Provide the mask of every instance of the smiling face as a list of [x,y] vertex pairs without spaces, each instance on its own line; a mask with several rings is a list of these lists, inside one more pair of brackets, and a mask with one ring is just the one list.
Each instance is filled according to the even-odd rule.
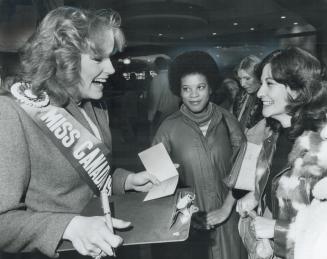
[[181,78],[181,97],[184,104],[191,112],[195,113],[199,113],[203,111],[208,104],[211,91],[205,76],[201,74],[196,73],[194,74],[190,74],[186,75]]
[[265,118],[270,117],[280,121],[283,127],[289,127],[291,123],[291,116],[287,114],[286,107],[288,104],[289,96],[295,94],[291,91],[289,87],[286,86],[275,81],[273,78],[271,70],[271,64],[266,64],[263,69],[261,79],[262,83],[260,88],[258,91],[257,96],[263,101],[263,106],[262,113]]
[[251,94],[256,92],[260,86],[259,82],[258,81],[253,75],[249,74],[246,70],[242,69],[237,70],[237,74],[240,84],[247,92],[247,93]]
[[107,44],[106,44],[104,52],[106,54],[100,59],[95,58],[89,54],[81,54],[81,82],[78,87],[80,97],[83,99],[98,99],[102,98],[103,94],[103,85],[106,81],[109,76],[115,72],[115,70],[111,62],[110,57],[114,47],[114,36],[112,30],[107,30],[105,36]]

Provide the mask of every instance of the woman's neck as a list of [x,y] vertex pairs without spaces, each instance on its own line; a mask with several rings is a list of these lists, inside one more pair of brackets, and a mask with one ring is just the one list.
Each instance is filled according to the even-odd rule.
[[291,121],[292,117],[290,115],[284,114],[282,115],[281,115],[274,117],[273,118],[279,121],[281,124],[283,128],[287,128],[291,127]]

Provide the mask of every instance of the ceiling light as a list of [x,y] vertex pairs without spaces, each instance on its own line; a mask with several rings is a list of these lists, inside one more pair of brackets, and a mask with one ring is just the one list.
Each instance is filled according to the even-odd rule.
[[238,26],[238,23],[236,22],[233,23],[234,26]]
[[120,62],[126,65],[130,64],[131,63],[131,59],[129,58],[121,58],[117,60],[119,61],[117,62]]
[[252,27],[251,26],[250,30],[253,31],[256,29]]
[[286,16],[282,16],[279,18],[283,19],[286,19]]
[[162,33],[158,33],[159,38],[160,37],[164,35]]
[[214,36],[218,34],[215,32],[212,33],[213,37]]
[[127,65],[131,63],[131,59],[129,58],[124,58],[122,61],[123,64]]
[[180,39],[183,40],[185,38],[181,36]]
[[298,22],[294,22],[293,25],[298,25]]

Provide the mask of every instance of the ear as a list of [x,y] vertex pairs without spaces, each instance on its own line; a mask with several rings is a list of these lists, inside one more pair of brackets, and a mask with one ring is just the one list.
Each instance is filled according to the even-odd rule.
[[298,96],[298,92],[294,90],[293,90],[288,86],[286,86],[286,90],[288,94],[293,98],[291,99],[296,99]]

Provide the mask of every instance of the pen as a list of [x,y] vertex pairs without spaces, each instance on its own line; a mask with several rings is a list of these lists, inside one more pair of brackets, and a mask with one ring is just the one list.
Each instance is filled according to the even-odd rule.
[[[109,203],[108,195],[106,190],[102,190],[100,193],[101,202],[103,210],[105,221],[106,224],[109,229],[114,233],[113,229],[113,225],[112,221],[111,212],[110,208]],[[113,256],[116,256],[115,250],[112,246]]]

